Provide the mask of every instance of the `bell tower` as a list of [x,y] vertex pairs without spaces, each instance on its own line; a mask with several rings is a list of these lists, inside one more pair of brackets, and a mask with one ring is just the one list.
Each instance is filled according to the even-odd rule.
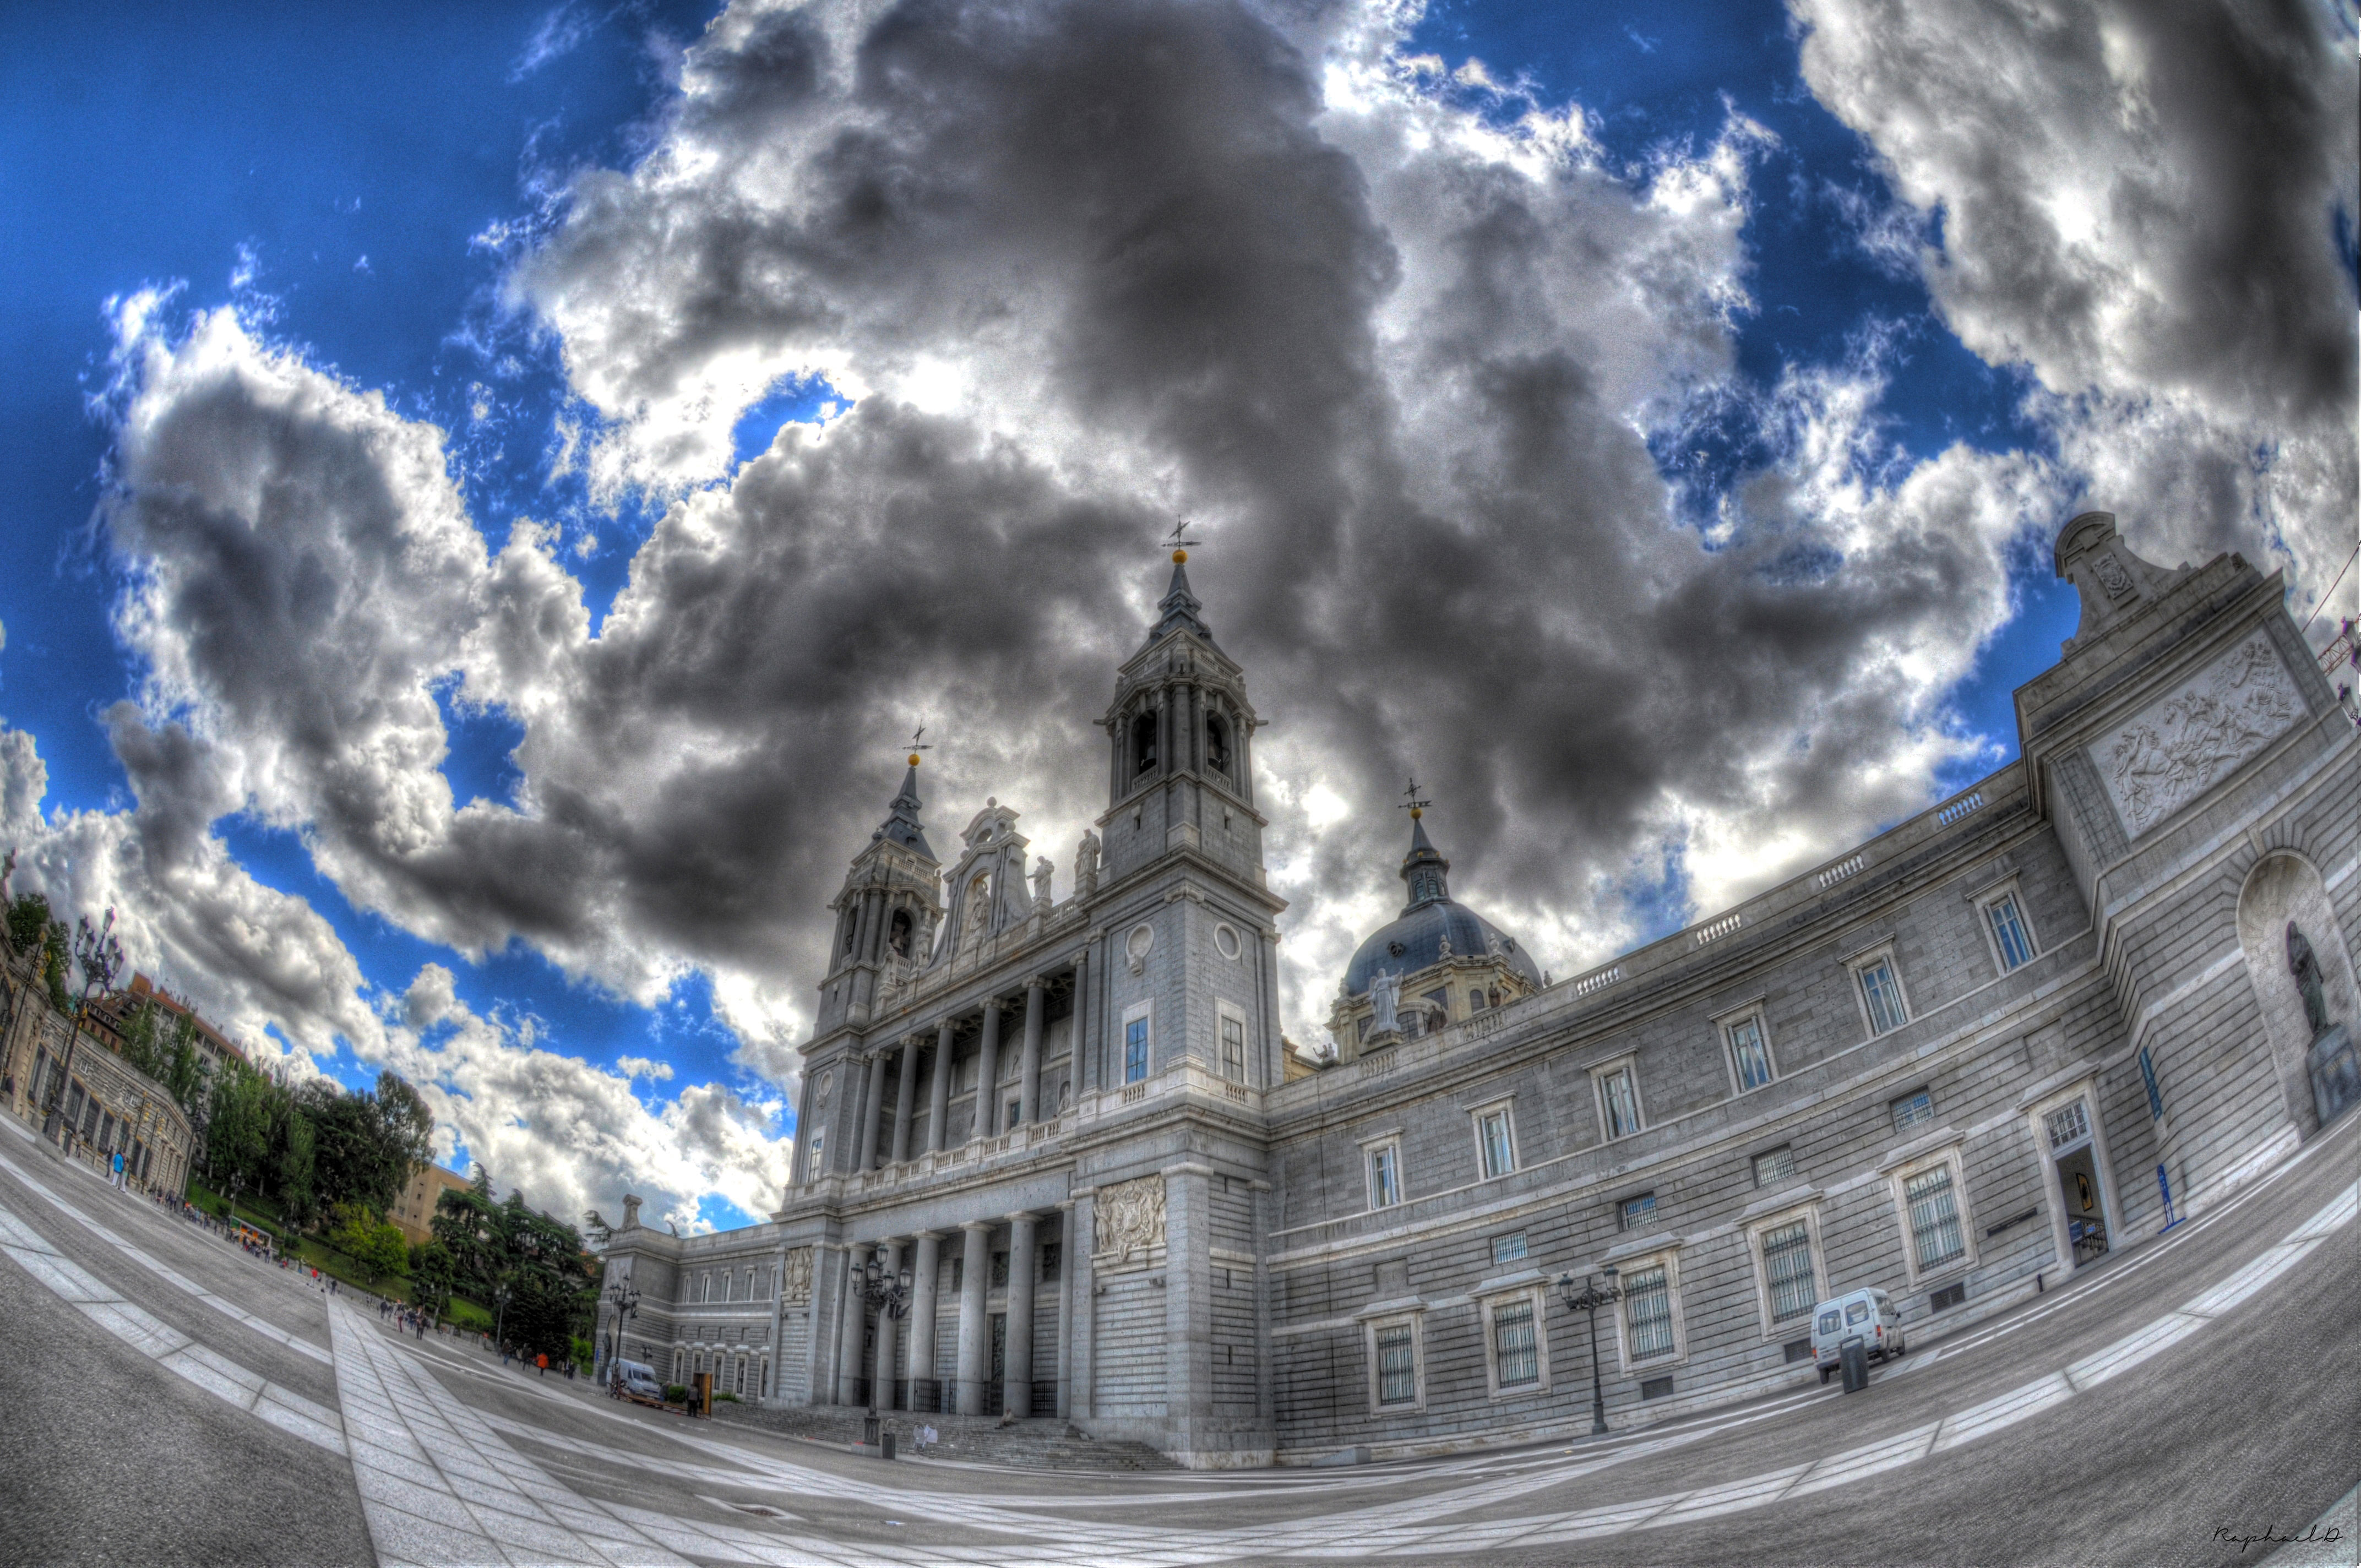
[[816,1038],[841,1025],[860,1026],[868,1021],[884,986],[902,982],[927,959],[942,913],[939,896],[940,868],[919,821],[918,751],[909,753],[907,773],[884,821],[873,834],[871,841],[852,861],[840,892],[829,906],[837,916],[827,977],[822,982]]
[[1100,823],[1104,834],[1106,876],[1113,882],[1169,853],[1191,850],[1259,887],[1265,881],[1259,838],[1266,822],[1256,810],[1252,765],[1253,733],[1261,725],[1246,697],[1242,669],[1217,646],[1185,574],[1186,549],[1174,549],[1171,580],[1143,646],[1120,667],[1114,702],[1101,721],[1110,743],[1110,808]]

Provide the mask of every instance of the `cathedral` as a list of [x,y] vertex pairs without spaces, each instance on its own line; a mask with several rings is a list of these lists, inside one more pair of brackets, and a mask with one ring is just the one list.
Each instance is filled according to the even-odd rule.
[[1900,1303],[1906,1343],[1922,1344],[2124,1255],[2292,1155],[2361,1091],[2351,1041],[2361,915],[2361,739],[2284,609],[2283,584],[2234,554],[2168,570],[2139,558],[2100,511],[2070,521],[2054,552],[2082,615],[2058,663],[2017,690],[2018,761],[1797,878],[1586,972],[1553,981],[1521,942],[1453,897],[1447,858],[1412,811],[1400,916],[1367,937],[1339,980],[1328,1054],[1301,1057],[1279,1035],[1279,900],[1265,877],[1246,673],[1218,644],[1177,552],[1170,587],[1104,713],[1107,806],[1079,847],[1062,899],[1008,806],[988,800],[940,857],[922,819],[919,756],[845,879],[804,1064],[794,1180],[764,1223],[686,1239],[639,1225],[634,1198],[608,1251],[598,1349],[763,1405],[1062,1420],[1096,1438],[1144,1442],[1194,1468],[1350,1461],[1590,1431],[1595,1408],[1617,1429],[1812,1381],[1810,1315],[1819,1299],[1876,1286]]

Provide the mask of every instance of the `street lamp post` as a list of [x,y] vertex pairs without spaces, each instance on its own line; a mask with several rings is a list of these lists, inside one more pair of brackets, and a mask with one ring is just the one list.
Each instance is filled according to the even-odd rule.
[[70,1080],[75,1048],[93,992],[109,988],[124,959],[123,950],[113,932],[116,913],[110,905],[102,925],[94,930],[85,916],[81,917],[73,944],[73,958],[83,977],[83,991],[63,1057],[51,1082],[45,1116],[44,1135],[57,1141],[63,1151],[71,1154],[74,1130],[60,1127],[65,1087]]
[[1587,1314],[1593,1376],[1593,1436],[1605,1435],[1608,1431],[1603,1405],[1603,1387],[1596,1330],[1596,1314],[1598,1308],[1620,1300],[1621,1293],[1617,1284],[1618,1269],[1611,1265],[1603,1269],[1607,1284],[1601,1288],[1586,1274],[1582,1288],[1577,1291],[1572,1274],[1562,1275],[1556,1283],[1569,1310]]
[[607,1370],[610,1388],[620,1381],[617,1366],[621,1357],[629,1319],[634,1314],[641,1300],[641,1292],[620,1280],[609,1288],[606,1299],[615,1310]]
[[496,1288],[496,1320],[494,1347],[496,1351],[504,1350],[505,1346],[503,1327],[505,1308],[512,1294],[510,1287],[504,1284]]
[[[867,1261],[860,1277],[864,1302],[889,1321],[899,1321],[908,1311],[914,1273],[907,1266],[890,1276],[873,1256]],[[869,1379],[869,1402],[864,1420],[863,1442],[873,1449],[880,1442],[877,1384],[882,1381],[873,1374]]]

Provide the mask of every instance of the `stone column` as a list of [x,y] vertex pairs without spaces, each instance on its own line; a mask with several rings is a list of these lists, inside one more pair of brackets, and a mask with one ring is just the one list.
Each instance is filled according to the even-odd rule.
[[1055,1413],[1060,1420],[1070,1419],[1071,1405],[1071,1327],[1074,1318],[1075,1281],[1078,1271],[1075,1256],[1075,1201],[1071,1199],[1058,1204],[1060,1216],[1060,1245],[1062,1263],[1060,1278],[1057,1336],[1061,1349],[1057,1360]]
[[1069,1069],[1076,1100],[1092,1085],[1088,1066],[1093,1000],[1090,982],[1089,948],[1087,945],[1075,959],[1075,977]]
[[958,1334],[958,1415],[982,1415],[987,1413],[988,1334],[986,1289],[988,1282],[990,1222],[968,1222],[964,1223],[962,1278]]
[[792,1163],[788,1186],[790,1190],[807,1185],[818,1173],[809,1170],[806,1152],[808,1146],[807,1136],[811,1108],[812,1088],[810,1073],[807,1070],[801,1078],[795,1135],[796,1143],[795,1158]]
[[986,998],[984,1009],[977,1084],[975,1115],[971,1136],[979,1139],[993,1136],[997,1128],[997,1079],[1000,1014],[998,997]]
[[952,1020],[946,1018],[939,1025],[929,1084],[928,1116],[927,1149],[930,1154],[947,1147],[948,1102],[953,1066],[954,1026]]
[[902,1042],[891,1150],[891,1162],[897,1165],[907,1160],[917,1074],[918,1038],[913,1035]]
[[875,894],[864,889],[860,895],[853,925],[855,938],[850,961],[856,964],[867,961],[873,931]]
[[1188,1163],[1165,1170],[1166,1198],[1167,1419],[1169,1434],[1177,1447],[1188,1452],[1200,1446],[1211,1405],[1213,1350],[1212,1332],[1210,1168]]
[[1071,1312],[1064,1326],[1064,1353],[1060,1361],[1061,1377],[1067,1388],[1069,1419],[1091,1417],[1093,1411],[1094,1340],[1096,1289],[1093,1250],[1095,1245],[1093,1189],[1076,1189],[1064,1245]]
[[[872,1371],[871,1403],[880,1409],[895,1409],[895,1364],[898,1325],[889,1314],[881,1310],[878,1316]],[[881,1243],[878,1257],[879,1266],[890,1281],[899,1272],[902,1248],[898,1243]]]
[[921,1231],[916,1240],[907,1363],[911,1409],[932,1412],[940,1409],[940,1392],[936,1384],[937,1299],[940,1233]]
[[873,1168],[877,1151],[877,1136],[880,1126],[885,1062],[884,1051],[878,1049],[871,1053],[862,1100],[856,1170],[864,1171]]
[[1002,1407],[1023,1419],[1031,1416],[1032,1342],[1038,1244],[1038,1218],[1030,1212],[1018,1212],[1008,1217],[1012,1231],[1006,1304],[1005,1381],[1002,1394]]
[[1026,991],[1026,1008],[1020,1066],[1021,1120],[1029,1124],[1044,1119],[1039,1102],[1039,1072],[1044,1019],[1045,984],[1039,976],[1027,981]]
[[856,1385],[859,1376],[865,1311],[860,1277],[871,1249],[866,1244],[850,1244],[845,1249],[846,1261],[840,1292],[834,1402],[840,1405],[858,1404]]

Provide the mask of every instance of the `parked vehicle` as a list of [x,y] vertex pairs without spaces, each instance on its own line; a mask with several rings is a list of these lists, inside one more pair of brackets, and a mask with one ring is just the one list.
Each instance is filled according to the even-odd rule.
[[1846,1339],[1860,1336],[1871,1359],[1880,1361],[1898,1358],[1906,1353],[1906,1343],[1901,1328],[1899,1310],[1885,1290],[1866,1288],[1819,1302],[1814,1310],[1812,1338],[1814,1358],[1823,1385],[1841,1365],[1841,1347]]
[[620,1360],[612,1364],[611,1390],[616,1398],[660,1408],[664,1405],[664,1387],[652,1367],[645,1364]]

